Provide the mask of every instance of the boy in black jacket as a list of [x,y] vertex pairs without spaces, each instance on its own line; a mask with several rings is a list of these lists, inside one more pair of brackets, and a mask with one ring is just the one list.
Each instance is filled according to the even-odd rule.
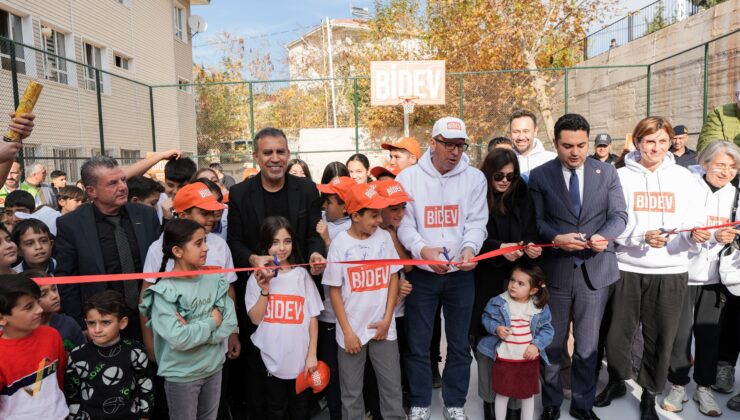
[[154,401],[152,377],[143,345],[136,341],[122,338],[119,333],[128,323],[128,319],[125,315],[125,305],[122,295],[115,291],[107,290],[90,297],[84,307],[85,320],[91,341],[75,348],[70,352],[65,379],[65,389],[70,411],[70,419],[133,419],[148,418],[150,409]]

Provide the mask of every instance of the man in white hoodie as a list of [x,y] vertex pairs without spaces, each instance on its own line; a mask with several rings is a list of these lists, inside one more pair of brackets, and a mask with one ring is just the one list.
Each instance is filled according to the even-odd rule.
[[[433,378],[429,362],[430,344],[437,305],[441,304],[445,319],[445,330],[447,341],[447,357],[442,379],[443,411],[444,419],[465,420],[464,406],[469,384],[471,357],[468,341],[468,329],[474,301],[474,277],[473,273],[476,263],[470,261],[478,252],[487,235],[488,208],[486,202],[487,182],[481,171],[469,165],[469,159],[464,152],[468,147],[465,123],[458,118],[444,117],[434,124],[428,150],[415,165],[401,172],[396,179],[413,198],[407,205],[404,217],[398,230],[398,237],[405,248],[411,251],[414,258],[439,261],[441,263],[418,267],[408,273],[408,279],[413,283],[414,291],[406,299],[406,330],[414,333],[408,334],[408,347],[405,361],[409,385],[410,420],[429,420]],[[449,261],[459,261],[459,265],[448,265]]]
[[556,153],[545,150],[544,146],[540,140],[535,137],[537,130],[536,116],[530,110],[515,110],[509,118],[509,126],[510,136],[513,142],[514,149],[517,154],[521,173],[528,175],[531,170],[557,157]]

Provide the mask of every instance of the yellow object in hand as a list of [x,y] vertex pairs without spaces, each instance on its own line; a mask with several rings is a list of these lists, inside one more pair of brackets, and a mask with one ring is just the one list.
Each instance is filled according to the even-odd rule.
[[[32,112],[37,102],[44,85],[42,85],[33,81],[29,81],[27,86],[21,99],[18,107],[17,107],[15,115],[19,116],[23,114]],[[5,134],[3,138],[5,141],[12,142],[21,142],[21,134],[11,130],[8,130]]]

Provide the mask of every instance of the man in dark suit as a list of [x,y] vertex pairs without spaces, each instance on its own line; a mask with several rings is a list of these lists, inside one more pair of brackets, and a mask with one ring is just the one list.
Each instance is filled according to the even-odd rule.
[[[141,272],[148,247],[157,239],[161,232],[161,227],[155,210],[147,206],[127,202],[128,190],[124,171],[112,157],[96,156],[84,163],[81,169],[81,177],[91,202],[57,219],[57,235],[55,241],[55,256],[57,263],[56,276],[132,273]],[[76,318],[84,328],[82,308],[87,299],[98,292],[108,289],[117,290],[123,294],[128,308],[130,321],[138,319],[138,295],[141,281],[127,281],[102,282],[60,285],[61,305],[64,312]],[[142,340],[139,322],[130,322],[123,334],[129,337]]]
[[556,122],[554,133],[558,158],[532,170],[528,185],[535,205],[538,232],[543,239],[554,244],[555,248],[546,249],[541,264],[546,273],[555,335],[552,343],[546,350],[551,364],[542,366],[543,408],[541,419],[552,420],[559,418],[563,394],[560,378],[560,358],[568,336],[568,325],[572,318],[575,341],[572,369],[572,399],[570,413],[576,419],[599,419],[592,410],[596,383],[597,346],[601,320],[607,300],[608,286],[620,278],[613,243],[605,239],[617,237],[625,228],[627,219],[626,206],[620,182],[614,166],[592,159],[586,159],[588,152],[589,124],[581,115],[567,113]]
[[[313,275],[319,275],[323,270],[326,262],[324,257],[325,249],[324,243],[316,230],[316,226],[321,217],[321,211],[318,190],[311,180],[286,174],[286,168],[290,153],[285,133],[275,128],[264,128],[255,135],[253,157],[261,169],[257,175],[233,186],[229,193],[229,204],[227,242],[231,250],[235,267],[264,267],[272,264],[273,258],[259,249],[260,228],[264,219],[271,216],[282,216],[289,220],[294,230],[293,246],[307,262],[314,263],[310,270]],[[242,342],[242,351],[250,370],[247,396],[251,417],[258,419],[265,417],[264,376],[266,371],[262,363],[260,353],[249,338],[255,327],[248,319],[242,304],[237,303],[240,321]],[[246,281],[250,273],[240,273],[240,280],[237,284],[237,296],[244,296]],[[254,276],[270,279],[273,275],[273,270],[258,270]]]

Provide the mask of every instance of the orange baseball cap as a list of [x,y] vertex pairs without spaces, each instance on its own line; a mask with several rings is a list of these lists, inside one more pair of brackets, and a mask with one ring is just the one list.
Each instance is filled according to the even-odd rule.
[[208,211],[214,211],[226,209],[224,205],[218,202],[216,198],[208,188],[206,185],[200,182],[195,182],[182,187],[177,193],[173,201],[173,206],[176,212],[181,212],[191,208],[196,207]]
[[298,375],[295,382],[296,386],[296,394],[300,394],[308,388],[312,388],[314,394],[321,392],[328,384],[330,380],[330,369],[326,363],[319,360],[316,369],[313,373],[306,375],[302,372]]
[[382,176],[390,176],[394,178],[401,172],[398,168],[385,166],[377,166],[372,168],[370,172],[373,177],[377,179]]
[[351,178],[346,176],[336,177],[326,184],[318,184],[317,189],[321,192],[327,194],[337,194],[344,201],[347,194],[352,187],[353,187],[359,184]]
[[388,198],[391,202],[390,206],[392,206],[408,202],[414,200],[406,193],[401,184],[394,180],[375,181],[376,191],[383,197]]
[[418,160],[421,156],[421,149],[419,143],[412,137],[403,137],[394,143],[385,143],[381,144],[382,148],[387,150],[398,149],[402,149],[407,151],[414,155]]
[[387,207],[391,205],[391,200],[381,196],[376,190],[378,184],[374,182],[367,184],[356,184],[356,186],[350,189],[347,195],[343,200],[345,201],[345,208],[348,215],[366,208],[379,210]]

